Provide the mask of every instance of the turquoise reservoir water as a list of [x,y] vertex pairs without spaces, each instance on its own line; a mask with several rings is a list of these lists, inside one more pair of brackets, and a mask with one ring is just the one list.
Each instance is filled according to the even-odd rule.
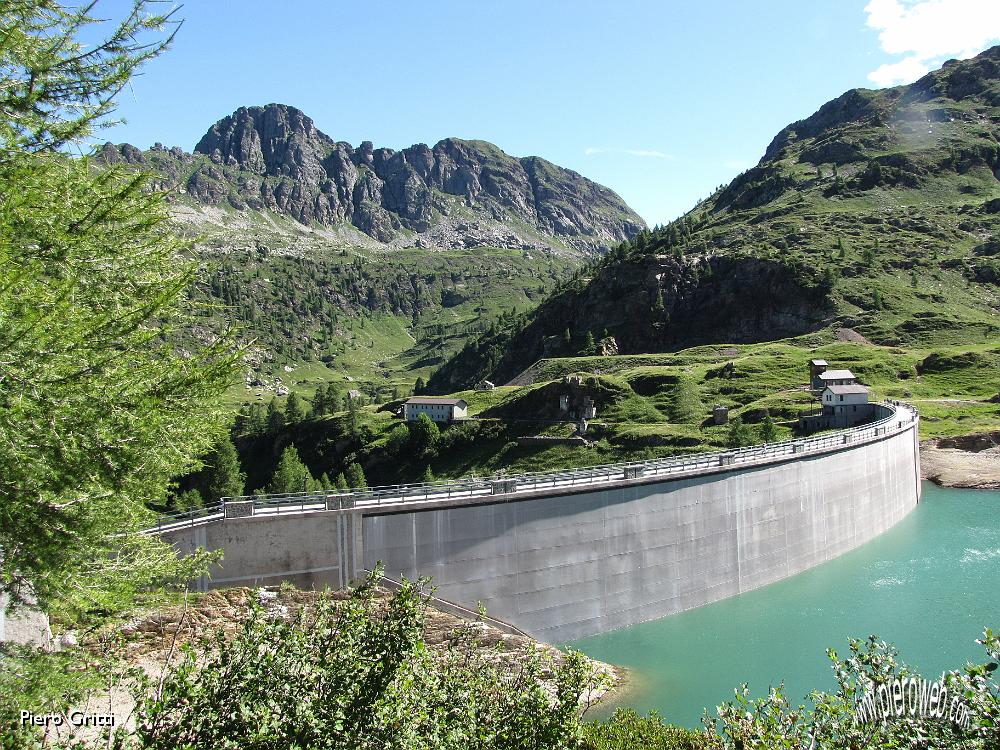
[[[696,727],[706,706],[714,716],[714,706],[733,696],[733,688],[746,681],[755,695],[762,695],[784,678],[789,697],[798,703],[813,689],[832,689],[834,682],[825,651],[829,646],[844,655],[849,637],[864,638],[873,633],[897,645],[902,659],[928,677],[970,661],[981,661],[984,653],[975,641],[985,626],[1000,628],[1000,492],[943,489],[925,482],[923,500],[900,524],[862,547],[818,567],[762,588],[705,607],[568,644],[595,658],[631,669],[636,677],[635,686],[619,700],[642,713],[655,708],[671,722]],[[603,707],[599,716],[609,711],[612,705]]]

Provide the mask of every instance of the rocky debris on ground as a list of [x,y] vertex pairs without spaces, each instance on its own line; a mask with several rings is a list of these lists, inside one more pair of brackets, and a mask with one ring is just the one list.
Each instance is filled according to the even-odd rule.
[[942,437],[922,442],[920,455],[922,476],[942,486],[961,488],[1000,489],[1000,431],[958,436]]
[[838,328],[836,331],[836,341],[856,343],[867,345],[873,345],[869,340],[852,328]]
[[[185,604],[167,607],[132,620],[119,629],[131,659],[141,665],[162,665],[171,655],[176,658],[183,643],[207,646],[220,630],[227,639],[234,636],[256,601],[269,617],[289,619],[297,617],[314,606],[320,596],[329,596],[335,601],[347,600],[350,593],[343,591],[319,593],[283,586],[276,588],[253,589],[245,588],[219,589],[189,597]],[[484,621],[470,621],[434,608],[431,602],[426,611],[423,637],[426,644],[435,652],[443,656],[448,649],[473,644],[480,656],[491,662],[514,666],[532,652],[541,651],[559,665],[566,655],[553,646],[539,642],[525,635],[506,632]],[[612,687],[603,687],[585,695],[584,700],[592,704],[625,678],[622,669],[592,660],[595,670],[608,677]],[[84,641],[84,647],[101,648],[99,637]],[[377,597],[386,602],[391,595],[388,590],[378,588]]]

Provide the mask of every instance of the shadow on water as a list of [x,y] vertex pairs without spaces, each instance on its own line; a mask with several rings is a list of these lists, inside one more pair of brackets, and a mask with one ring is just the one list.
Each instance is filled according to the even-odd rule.
[[[825,649],[846,653],[848,637],[866,638],[871,633],[896,644],[902,659],[927,677],[985,656],[975,640],[986,626],[1000,627],[1000,600],[995,596],[1000,573],[1000,492],[945,489],[925,482],[922,503],[894,528],[852,552],[788,579],[705,607],[568,644],[595,658],[635,671],[634,687],[615,701],[643,713],[655,708],[670,721],[691,727],[698,726],[703,712],[732,697],[734,688],[745,681],[757,697],[784,679],[789,699],[801,702],[812,689],[828,689],[835,686]],[[588,719],[609,715],[617,703],[613,701],[588,713]]]

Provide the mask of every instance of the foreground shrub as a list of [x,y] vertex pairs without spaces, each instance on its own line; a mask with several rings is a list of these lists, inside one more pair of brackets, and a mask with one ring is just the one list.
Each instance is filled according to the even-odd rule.
[[458,634],[457,639],[444,653],[432,653],[422,640],[427,594],[424,584],[409,582],[387,599],[374,595],[374,576],[343,602],[328,597],[293,619],[276,616],[257,606],[233,638],[220,635],[206,654],[188,649],[182,662],[142,704],[135,739],[139,747],[163,750],[182,748],[244,749],[307,748],[494,749],[576,747],[580,733],[580,697],[599,681],[582,655],[573,652],[558,665],[538,652],[513,669],[488,648],[477,647],[473,628]]
[[[774,748],[820,748],[834,750],[880,750],[884,748],[925,748],[929,750],[995,750],[1000,747],[1000,692],[994,676],[1000,654],[1000,638],[987,628],[981,642],[991,660],[984,664],[969,664],[962,670],[951,670],[940,677],[940,683],[947,691],[948,700],[941,702],[943,716],[935,716],[933,710],[905,710],[914,703],[887,690],[884,706],[869,703],[868,716],[863,708],[868,696],[879,693],[879,688],[920,676],[899,660],[895,647],[872,636],[867,641],[851,640],[849,657],[841,660],[834,651],[828,651],[838,686],[834,693],[815,692],[810,695],[812,708],[791,705],[782,688],[772,689],[765,698],[752,699],[746,684],[736,691],[735,700],[718,707],[718,720],[706,716],[704,722],[710,735],[717,738],[727,750],[770,750]],[[938,676],[928,676],[924,683],[938,680]],[[934,707],[932,698],[922,709]]]
[[703,732],[690,730],[664,723],[655,711],[644,717],[639,716],[632,708],[619,708],[608,720],[593,722],[585,725],[581,746],[583,750],[705,750],[719,747],[718,741]]

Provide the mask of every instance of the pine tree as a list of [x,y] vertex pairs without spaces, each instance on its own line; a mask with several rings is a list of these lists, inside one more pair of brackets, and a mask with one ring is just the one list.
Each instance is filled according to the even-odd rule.
[[335,488],[339,491],[345,491],[349,489],[348,483],[346,478],[344,472],[339,472],[334,480],[334,484]]
[[358,463],[353,462],[347,466],[345,474],[345,479],[349,489],[368,489],[368,484],[363,469]]
[[325,391],[324,387],[321,385],[315,391],[311,405],[310,412],[310,416],[315,419],[320,417],[326,414]]
[[333,383],[329,383],[326,388],[326,392],[324,398],[324,406],[326,414],[334,414],[342,410],[343,406],[343,399],[340,389]]
[[765,414],[764,418],[761,425],[761,438],[764,443],[773,443],[777,438],[777,428],[773,419],[769,414]]
[[730,422],[727,437],[727,445],[731,448],[738,448],[752,444],[754,439],[753,432],[750,426],[745,424],[740,417],[736,416]]
[[187,244],[172,233],[168,208],[160,191],[149,189],[147,177],[130,166],[100,166],[87,158],[70,158],[70,152],[89,148],[88,139],[115,109],[115,97],[141,66],[161,52],[167,40],[156,41],[169,19],[143,1],[106,35],[91,14],[92,3],[4,2],[0,13],[3,83],[0,87],[0,336],[0,435],[0,582],[14,600],[29,592],[44,607],[59,600],[66,608],[99,606],[105,612],[127,604],[139,584],[154,591],[167,567],[180,565],[169,545],[136,532],[146,522],[145,503],[165,503],[172,477],[189,472],[226,430],[220,398],[238,372],[231,339],[182,349],[161,331],[182,330],[195,320],[184,298],[199,271],[186,254]]
[[596,343],[592,332],[588,331],[585,337],[582,353],[586,355],[593,355],[596,351]]
[[213,453],[209,456],[205,472],[205,496],[209,502],[214,502],[223,497],[235,497],[242,496],[245,491],[246,474],[241,471],[238,453],[231,440],[227,439],[222,440]]
[[264,405],[258,402],[256,402],[250,405],[245,423],[244,434],[253,437],[261,437],[267,434],[268,428],[268,417]]
[[284,411],[285,422],[289,425],[295,425],[302,421],[304,417],[304,412],[300,400],[297,395],[293,392],[287,398]]
[[415,382],[414,389],[414,394],[418,395],[422,394],[425,388],[425,382],[422,377],[418,377]]
[[825,266],[820,283],[820,289],[827,293],[835,288],[837,276],[832,266]]
[[435,480],[435,476],[429,463],[425,468],[425,469],[421,477],[421,483],[433,483]]
[[175,511],[184,512],[194,510],[203,507],[204,500],[200,492],[196,489],[192,488],[184,491],[175,497],[172,506]]
[[267,434],[274,435],[281,431],[285,425],[285,417],[278,403],[277,397],[273,396],[269,402],[266,409],[266,415]]
[[348,397],[347,402],[347,428],[349,433],[352,437],[356,437],[358,433],[358,398],[352,398]]
[[297,450],[294,445],[289,445],[283,451],[268,487],[268,492],[276,494],[302,492],[308,491],[312,488],[314,481],[312,476],[305,464],[301,460]]

